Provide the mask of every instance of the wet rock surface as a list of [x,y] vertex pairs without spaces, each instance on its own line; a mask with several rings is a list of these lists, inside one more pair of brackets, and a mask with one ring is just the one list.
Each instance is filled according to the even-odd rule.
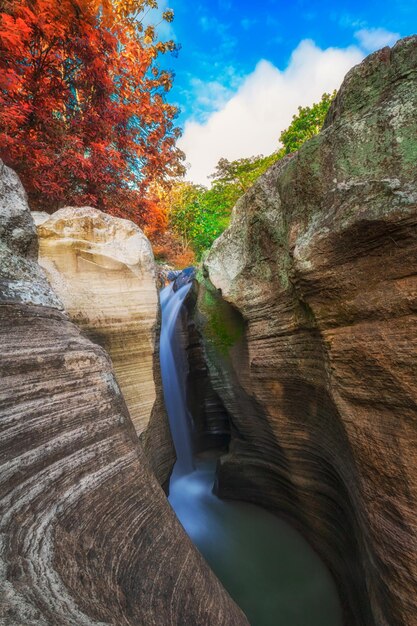
[[[103,348],[89,340],[69,319],[36,262],[36,237],[23,190],[16,175],[4,167],[0,182],[1,254],[0,349],[0,538],[0,622],[6,626],[60,626],[105,625],[218,624],[245,625],[247,621],[191,544],[168,504],[144,454],[108,357]],[[25,231],[16,237],[15,228]]]
[[230,419],[221,400],[212,385],[210,375],[205,356],[204,339],[200,331],[200,327],[196,305],[199,291],[198,284],[195,280],[184,302],[184,306],[177,325],[177,332],[181,337],[183,347],[186,353],[186,370],[187,374],[185,382],[187,407],[192,421],[192,433],[193,451],[197,454],[213,450],[227,450],[230,439]]
[[232,437],[230,452],[220,466],[218,490],[222,496],[253,501],[289,518],[307,536],[329,566],[339,587],[347,626],[414,626],[417,622],[417,560],[415,518],[417,499],[417,122],[417,38],[413,36],[376,53],[349,72],[328,115],[324,130],[292,156],[274,165],[236,205],[231,226],[215,243],[205,263],[205,276],[199,297],[200,322],[206,336],[206,351],[213,387],[222,399],[231,419]]
[[185,285],[188,284],[194,280],[196,273],[196,269],[192,266],[182,270],[178,272],[171,272],[168,276],[169,280],[174,282],[173,290],[176,291]]

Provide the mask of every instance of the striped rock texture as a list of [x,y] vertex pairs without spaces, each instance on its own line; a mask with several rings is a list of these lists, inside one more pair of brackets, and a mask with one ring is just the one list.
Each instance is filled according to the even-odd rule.
[[329,113],[323,131],[290,157],[272,167],[236,205],[230,227],[214,245],[205,264],[206,283],[199,295],[200,317],[204,320],[207,356],[213,385],[231,415],[233,444],[219,471],[219,493],[224,496],[254,501],[290,518],[304,532],[331,568],[340,590],[348,626],[416,626],[417,617],[417,239],[417,38],[412,36],[374,54],[349,72]]
[[39,263],[44,269],[54,290],[59,296],[72,320],[91,338],[105,348],[111,358],[116,376],[137,433],[142,439],[155,472],[163,483],[167,479],[175,458],[162,398],[162,387],[159,380],[159,308],[154,258],[150,243],[138,226],[131,221],[113,217],[91,207],[76,208],[66,207],[49,216],[43,213],[35,214],[39,243]]
[[187,357],[188,371],[186,380],[187,400],[190,415],[193,421],[192,438],[194,452],[202,452],[214,449],[218,451],[227,450],[230,440],[230,424],[229,417],[221,400],[212,387],[210,373],[205,356],[204,341],[199,330],[198,322],[194,320],[198,295],[198,283],[194,282],[193,287],[187,296],[177,332],[181,332]]
[[103,348],[91,342],[69,319],[36,262],[37,248],[36,233],[19,179],[10,169],[0,166],[0,173],[0,600],[0,623],[5,626],[181,625],[248,624],[185,535],[148,464],[114,375],[110,360]]

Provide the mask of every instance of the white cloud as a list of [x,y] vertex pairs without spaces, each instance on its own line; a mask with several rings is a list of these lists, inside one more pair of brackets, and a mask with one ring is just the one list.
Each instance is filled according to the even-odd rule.
[[201,123],[190,120],[186,122],[183,135],[179,142],[179,146],[186,154],[190,169],[187,177],[195,183],[209,184],[208,177],[214,170],[219,158],[235,159],[258,154],[271,154],[278,146],[279,133],[288,126],[298,106],[306,106],[318,101],[324,92],[330,92],[339,87],[347,71],[364,57],[363,53],[356,45],[345,49],[331,48],[323,50],[318,47],[310,40],[303,40],[294,51],[286,69],[282,71],[266,60],[260,60],[252,74],[248,75],[236,92],[224,105],[221,109],[211,114],[205,122]]
[[386,46],[391,46],[400,38],[400,34],[391,32],[383,28],[362,28],[354,34],[360,45],[366,52],[372,52]]
[[215,110],[221,109],[232,96],[233,92],[218,81],[211,81],[205,82],[197,78],[191,78],[190,85],[194,100],[194,106],[196,113],[204,110],[207,114]]

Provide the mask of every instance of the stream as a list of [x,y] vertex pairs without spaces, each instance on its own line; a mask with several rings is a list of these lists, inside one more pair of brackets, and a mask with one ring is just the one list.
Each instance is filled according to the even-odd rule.
[[191,284],[187,284],[174,292],[172,283],[161,291],[162,322],[160,357],[165,401],[177,458],[169,486],[169,501],[186,532],[231,596],[244,612],[252,626],[343,626],[342,613],[334,581],[323,563],[301,534],[280,518],[257,506],[243,502],[220,500],[212,491],[215,478],[216,458],[193,457],[191,431],[192,423],[186,404],[186,359],[180,338],[176,333],[176,322]]

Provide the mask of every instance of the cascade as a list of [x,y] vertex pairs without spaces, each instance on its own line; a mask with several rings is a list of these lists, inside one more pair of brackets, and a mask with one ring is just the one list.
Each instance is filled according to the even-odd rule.
[[185,377],[186,373],[185,358],[179,335],[175,331],[178,318],[184,301],[191,287],[191,283],[185,284],[175,291],[172,283],[161,291],[160,299],[162,314],[162,323],[160,345],[160,360],[164,397],[169,419],[170,428],[177,456],[177,460],[174,470],[175,476],[187,474],[194,470],[190,429],[190,420],[187,408],[185,394]]
[[231,596],[246,614],[252,626],[275,626],[280,623],[289,626],[341,626],[343,620],[340,604],[334,582],[321,560],[302,536],[286,522],[266,510],[248,503],[221,500],[213,492],[217,460],[214,456],[200,455],[194,460],[191,434],[192,422],[186,403],[186,377],[188,369],[184,347],[177,323],[185,299],[191,287],[191,283],[183,285],[175,291],[172,283],[161,291],[162,324],[160,348],[160,356],[164,395],[177,461],[169,484],[169,501],[183,527]]

